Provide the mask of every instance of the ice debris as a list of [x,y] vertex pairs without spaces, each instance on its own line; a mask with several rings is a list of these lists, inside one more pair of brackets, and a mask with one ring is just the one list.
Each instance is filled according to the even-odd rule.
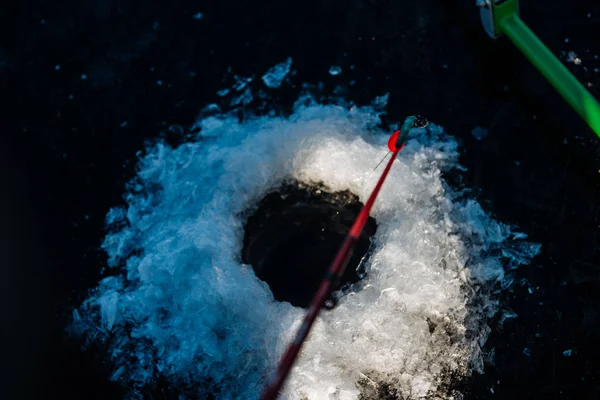
[[[188,141],[174,148],[165,141],[152,142],[139,157],[136,178],[130,183],[125,197],[126,207],[112,209],[107,216],[108,233],[103,244],[113,276],[103,278],[74,316],[72,329],[90,341],[105,343],[113,377],[139,396],[160,377],[173,385],[186,385],[192,398],[208,398],[218,391],[221,398],[256,399],[302,320],[305,311],[274,300],[266,284],[257,279],[251,268],[238,260],[243,241],[244,213],[287,179],[323,183],[333,191],[351,190],[364,202],[377,177],[369,175],[374,161],[387,151],[388,131],[381,128],[380,114],[371,107],[320,104],[310,97],[299,100],[290,116],[270,115],[239,119],[239,113],[224,114],[214,105],[205,109]],[[286,399],[357,399],[370,390],[367,382],[379,381],[403,399],[419,399],[443,391],[445,377],[459,376],[481,368],[484,354],[479,350],[490,332],[485,322],[498,308],[496,300],[486,298],[486,288],[493,288],[509,273],[503,266],[513,254],[522,262],[532,257],[501,250],[515,246],[511,227],[496,221],[473,199],[465,199],[444,181],[445,172],[460,168],[458,142],[431,122],[426,134],[413,136],[395,163],[371,213],[379,223],[365,277],[342,298],[335,309],[319,318],[284,390]],[[253,97],[248,87],[238,100],[242,105]],[[467,281],[481,290],[464,290]]]
[[329,74],[333,76],[335,76],[341,74],[342,70],[343,69],[339,66],[334,66],[336,65],[329,67]]
[[273,89],[280,87],[283,81],[289,72],[292,64],[292,58],[288,57],[285,61],[278,64],[270,68],[262,77],[262,79],[266,86]]
[[480,127],[477,127],[473,129],[471,133],[476,140],[481,140],[487,136],[488,134],[488,130],[485,129]]

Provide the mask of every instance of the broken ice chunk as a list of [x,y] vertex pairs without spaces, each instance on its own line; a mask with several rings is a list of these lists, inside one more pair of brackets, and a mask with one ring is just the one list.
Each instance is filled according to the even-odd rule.
[[507,310],[505,310],[499,322],[501,324],[503,324],[506,320],[511,319],[517,318],[518,316],[515,312]]
[[487,130],[480,127],[475,127],[477,128],[473,129],[472,134],[475,138],[477,140],[481,140],[485,137],[487,136],[488,132]]
[[125,368],[122,364],[111,376],[110,380],[114,381],[118,380],[118,379],[123,373],[125,369]]
[[253,79],[253,77],[244,78],[242,77],[235,76],[236,83],[232,88],[236,91],[241,91],[246,88],[246,87]]
[[118,295],[114,290],[103,295],[98,301],[100,307],[102,324],[106,329],[111,330],[116,320],[117,311]]
[[280,87],[283,81],[289,72],[292,64],[292,58],[288,57],[285,61],[278,64],[269,69],[265,75],[263,75],[262,79],[266,86],[270,88],[276,88]]
[[581,64],[581,60],[574,51],[569,51],[567,60],[568,62],[572,62],[576,65],[580,65]]
[[329,74],[333,76],[335,76],[341,74],[342,70],[343,69],[339,66],[331,66],[329,70]]
[[250,88],[246,88],[246,90],[240,95],[231,100],[231,104],[232,106],[243,105],[248,105],[253,99],[252,93]]
[[376,97],[374,101],[372,103],[374,109],[379,110],[383,110],[387,105],[389,97],[389,93],[384,94],[384,95]]

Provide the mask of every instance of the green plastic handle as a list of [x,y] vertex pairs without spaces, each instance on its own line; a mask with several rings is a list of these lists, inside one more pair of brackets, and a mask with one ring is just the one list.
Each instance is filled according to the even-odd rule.
[[600,137],[600,104],[592,95],[570,72],[527,26],[520,18],[517,13],[509,12],[497,21],[497,27],[499,31],[506,34],[512,41],[558,91],[572,107],[588,124],[595,133]]

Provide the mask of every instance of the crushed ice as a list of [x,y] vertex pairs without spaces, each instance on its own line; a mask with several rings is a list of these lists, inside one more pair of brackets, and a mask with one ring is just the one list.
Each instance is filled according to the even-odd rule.
[[[221,398],[256,399],[304,315],[304,310],[274,300],[267,285],[256,278],[251,267],[240,263],[244,216],[264,196],[289,177],[309,183],[321,181],[332,190],[351,189],[364,202],[377,177],[366,179],[378,158],[387,151],[388,132],[379,128],[380,119],[374,108],[342,105],[320,105],[310,98],[301,98],[290,116],[251,116],[240,122],[238,115],[213,113],[197,120],[195,138],[174,148],[162,141],[149,145],[139,159],[136,178],[130,183],[125,197],[128,207],[109,210],[106,220],[109,231],[103,244],[113,276],[104,278],[74,314],[72,329],[89,342],[105,343],[113,369],[112,379],[129,387],[134,398],[161,376],[173,384],[194,388],[194,397],[205,398],[218,391]],[[517,264],[526,264],[541,250],[506,225],[493,220],[476,201],[447,186],[442,173],[460,168],[457,142],[432,123],[427,130],[413,131],[379,196],[372,213],[379,223],[366,276],[342,299],[336,309],[323,315],[317,322],[285,388],[284,399],[355,399],[378,383],[385,383],[407,399],[422,398],[436,392],[447,376],[460,376],[482,367],[483,354],[480,348],[490,333],[485,320],[497,311],[497,301],[487,300],[486,290],[473,291],[473,287],[500,287]],[[479,301],[472,302],[477,291]]]

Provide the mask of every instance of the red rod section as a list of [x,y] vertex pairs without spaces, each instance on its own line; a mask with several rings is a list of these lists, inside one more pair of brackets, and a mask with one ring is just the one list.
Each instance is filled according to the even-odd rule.
[[329,298],[334,282],[343,275],[347,264],[353,252],[354,246],[362,231],[379,192],[390,170],[393,163],[404,144],[397,147],[367,201],[361,210],[338,252],[319,288],[303,321],[294,341],[288,347],[280,362],[274,378],[262,394],[260,400],[272,400],[276,399],[294,363],[301,348],[326,300]]

